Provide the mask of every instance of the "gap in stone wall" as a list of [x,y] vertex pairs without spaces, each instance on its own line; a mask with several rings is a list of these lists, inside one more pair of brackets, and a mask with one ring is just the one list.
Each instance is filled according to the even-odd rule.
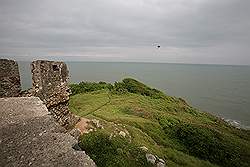
[[31,68],[30,66],[31,62],[23,61],[17,61],[19,69],[19,71],[21,82],[21,88],[22,90],[26,90],[32,88],[32,79]]

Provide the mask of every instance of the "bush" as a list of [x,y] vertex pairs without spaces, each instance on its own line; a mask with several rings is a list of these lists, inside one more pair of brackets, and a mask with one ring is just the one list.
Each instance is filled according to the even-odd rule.
[[160,91],[156,89],[152,89],[144,84],[134,79],[128,78],[126,78],[121,81],[123,82],[115,82],[114,87],[114,91],[120,93],[124,93],[128,92],[142,95],[151,97],[156,99],[161,98],[165,98],[166,96]]
[[114,85],[101,81],[99,83],[91,82],[81,82],[78,84],[70,84],[70,87],[72,95],[100,90],[104,89],[108,89],[110,91],[115,94],[125,94],[128,92],[142,95],[151,97],[156,99],[161,98],[166,98],[166,97],[163,92],[160,91],[156,89],[153,89],[134,79],[128,78],[126,78],[121,81],[123,82],[115,82]]
[[128,141],[128,140],[124,138],[119,136],[113,137],[111,138],[108,134],[101,130],[94,132],[81,136],[79,143],[79,145],[94,161],[97,165],[97,166],[106,167],[112,167],[110,166],[119,167],[126,167],[137,166],[139,167],[150,166],[147,161],[145,157],[145,153],[140,149],[136,146]]
[[174,126],[175,126],[180,123],[180,120],[174,118],[161,116],[158,118],[159,123],[162,127],[163,129],[170,128]]
[[240,156],[241,154],[238,146],[234,144],[230,141],[229,140],[225,140],[226,138],[227,137],[223,137],[223,135],[216,131],[208,128],[206,127],[200,127],[196,125],[195,125],[180,123],[172,129],[173,131],[173,137],[177,139],[186,149],[187,151],[186,152],[192,155],[200,158],[205,160],[209,160],[210,162],[215,163],[222,166],[228,167],[233,166],[231,167],[240,166],[247,166],[247,162],[243,162],[245,161]]
[[114,85],[112,92],[112,93],[117,94],[124,94],[128,92],[126,88],[125,89],[125,84],[120,82],[115,82]]
[[100,81],[99,83],[91,82],[81,82],[78,84],[70,84],[70,88],[72,95],[79,94],[79,93],[83,93],[95,91],[105,89],[110,89],[110,90],[114,87],[110,84],[108,84],[104,82]]

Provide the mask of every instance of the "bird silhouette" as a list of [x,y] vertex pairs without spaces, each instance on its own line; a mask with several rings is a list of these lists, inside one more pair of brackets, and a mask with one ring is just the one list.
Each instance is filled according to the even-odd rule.
[[153,46],[159,49],[160,49],[161,45],[159,43],[155,43],[151,45],[153,45]]

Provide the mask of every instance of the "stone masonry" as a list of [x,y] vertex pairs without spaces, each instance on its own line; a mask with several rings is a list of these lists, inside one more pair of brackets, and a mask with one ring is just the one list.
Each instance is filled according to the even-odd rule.
[[21,89],[20,77],[18,68],[18,64],[15,61],[6,59],[0,59],[0,98],[3,97],[14,97],[19,96]]
[[68,72],[66,64],[62,62],[47,61],[41,60],[33,61],[31,65],[32,79],[32,92],[33,96],[37,96],[43,101],[58,123],[68,129],[74,126],[78,120],[69,110],[68,105],[70,90],[68,86]]
[[0,98],[0,167],[29,167],[27,166],[35,167],[96,167],[95,163],[90,158],[83,150],[74,149],[78,142],[79,141],[66,132],[65,128],[56,123],[41,100],[37,97],[12,97],[8,98]]

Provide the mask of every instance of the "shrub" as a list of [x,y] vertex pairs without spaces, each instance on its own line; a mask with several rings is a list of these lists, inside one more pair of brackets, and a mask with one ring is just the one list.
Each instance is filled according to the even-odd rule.
[[70,87],[72,95],[100,90],[104,89],[108,89],[110,91],[115,94],[124,94],[128,92],[142,95],[151,97],[156,99],[161,98],[166,98],[166,97],[163,92],[160,91],[156,89],[153,89],[138,81],[134,79],[128,78],[126,78],[121,81],[123,82],[115,82],[114,85],[101,81],[99,83],[91,82],[81,82],[78,84],[70,84]]
[[136,146],[128,141],[128,140],[124,138],[119,136],[113,137],[111,138],[108,134],[101,130],[94,132],[81,136],[79,143],[79,145],[94,161],[97,165],[98,166],[105,167],[110,166],[119,167],[144,166],[149,166],[151,165],[147,163],[144,152]]
[[163,128],[164,129],[175,126],[180,123],[180,120],[174,118],[161,116],[161,117],[158,118],[159,123]]
[[121,81],[123,82],[115,82],[114,87],[114,91],[120,93],[125,93],[127,92],[134,93],[142,95],[151,97],[156,99],[159,98],[165,98],[165,94],[160,91],[156,89],[152,89],[144,84],[134,79],[128,78],[126,78]]
[[247,162],[243,162],[240,156],[240,152],[239,147],[228,140],[227,141],[225,136],[224,138],[223,135],[216,131],[212,129],[210,129],[206,127],[200,127],[196,125],[180,123],[172,129],[173,131],[173,137],[177,139],[181,144],[183,144],[187,151],[186,152],[190,154],[205,160],[209,160],[210,162],[215,163],[219,165],[227,167],[234,166],[247,166]]
[[124,83],[120,82],[115,82],[114,85],[112,93],[117,94],[124,94],[128,92],[126,88]]
[[79,93],[83,93],[95,91],[105,89],[112,89],[113,86],[110,84],[108,84],[104,82],[100,81],[99,83],[91,82],[81,82],[78,84],[70,84],[70,88],[72,95],[79,94]]

